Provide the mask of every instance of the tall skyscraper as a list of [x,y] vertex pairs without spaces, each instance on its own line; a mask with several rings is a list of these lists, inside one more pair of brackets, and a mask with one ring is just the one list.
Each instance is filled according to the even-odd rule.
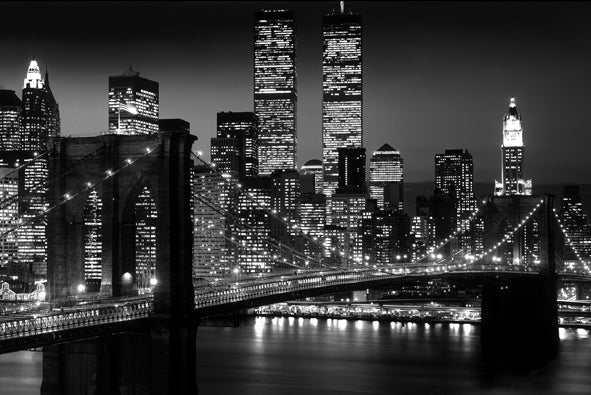
[[22,103],[13,90],[0,90],[0,150],[20,150],[22,145],[21,136],[21,132],[22,126],[21,121]]
[[238,177],[251,176],[256,176],[258,172],[258,120],[254,113],[250,112],[221,112],[217,114],[217,137],[211,139],[211,158],[213,163],[215,163],[218,170],[224,172],[234,172]]
[[296,89],[296,56],[295,51],[296,43],[294,12],[286,10],[263,10],[255,14],[254,33],[254,109],[259,121],[259,175],[269,175],[273,170],[282,169],[297,169],[297,134],[296,111],[297,98]]
[[22,139],[21,149],[41,152],[45,151],[48,138],[60,135],[60,126],[59,107],[54,97],[49,85],[49,77],[47,71],[43,80],[39,68],[37,61],[33,59],[30,63],[24,83],[22,93],[22,129],[21,133]]
[[130,70],[121,76],[109,76],[108,110],[108,131],[112,134],[123,134],[127,135],[140,134],[151,134],[159,132],[159,84],[155,82],[139,76],[139,72],[134,72],[130,66]]
[[388,194],[388,201],[392,202],[396,208],[403,209],[403,161],[400,153],[388,144],[385,144],[376,151],[374,151],[370,161],[370,197],[377,200],[378,206],[382,210],[385,205],[385,195]]
[[454,226],[465,228],[468,224],[468,219],[476,207],[476,202],[473,187],[473,162],[472,155],[466,150],[465,152],[460,149],[446,150],[444,154],[437,154],[435,157],[435,174],[436,188],[441,190],[443,194],[449,197],[453,200],[456,211],[455,219],[453,222]]
[[502,152],[502,177],[501,182],[495,181],[495,195],[531,195],[532,189],[532,179],[526,180],[524,172],[524,153],[523,130],[521,122],[521,117],[517,110],[515,99],[511,97],[508,111],[503,118],[503,143],[501,148]]
[[363,146],[362,123],[362,28],[360,14],[345,13],[342,3],[340,12],[324,16],[322,28],[323,46],[323,94],[322,117],[324,184],[324,193],[329,197],[334,193],[338,185],[338,148],[359,148]]
[[[45,159],[39,159],[33,164],[24,168],[24,189],[30,192],[19,201],[19,214],[25,224],[18,229],[19,264],[27,273],[35,278],[46,277],[46,219],[40,216],[47,207],[46,195],[48,174],[47,163]],[[25,151],[19,157],[25,162],[34,158],[37,153],[46,151],[48,138],[60,135],[60,121],[59,108],[49,85],[49,76],[47,71],[43,80],[37,60],[33,59],[30,63],[24,81],[22,93],[21,130],[21,149]]]
[[12,203],[8,203],[8,199],[14,198],[18,193],[18,173],[12,169],[6,168],[0,168],[0,199],[3,203],[0,209],[0,233],[3,234],[0,238],[0,268],[7,272],[8,266],[13,265],[18,258],[18,234],[10,231],[16,227],[18,222],[18,207],[16,199]]

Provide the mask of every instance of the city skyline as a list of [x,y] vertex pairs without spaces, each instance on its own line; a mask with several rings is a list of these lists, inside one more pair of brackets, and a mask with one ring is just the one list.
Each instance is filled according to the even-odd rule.
[[[546,3],[532,7],[520,3],[476,5],[346,2],[346,8],[362,15],[364,29],[364,68],[367,73],[364,83],[364,145],[371,152],[386,143],[396,147],[405,159],[405,178],[410,182],[433,181],[432,157],[443,149],[467,148],[474,156],[475,183],[493,183],[499,176],[500,149],[499,134],[508,99],[514,94],[524,119],[527,151],[527,175],[538,185],[553,183],[582,183],[591,178],[589,167],[585,165],[584,144],[574,144],[591,120],[585,109],[584,94],[591,82],[582,71],[591,65],[591,60],[581,50],[591,35],[583,20],[590,7],[571,4]],[[299,165],[321,156],[322,49],[321,28],[322,16],[339,6],[337,1],[312,3],[257,3],[216,5],[212,3],[173,4],[159,15],[162,26],[172,25],[172,15],[179,10],[201,15],[204,23],[193,26],[184,16],[160,38],[149,32],[148,22],[155,19],[159,6],[147,4],[140,11],[125,3],[117,9],[123,16],[134,10],[146,17],[132,33],[111,24],[99,27],[100,16],[111,8],[108,4],[65,5],[97,16],[86,21],[91,29],[84,29],[74,21],[64,25],[37,21],[35,53],[43,72],[49,67],[54,91],[62,113],[63,135],[91,135],[107,129],[104,111],[109,75],[119,75],[131,65],[145,77],[160,82],[162,117],[183,117],[192,123],[192,132],[199,137],[197,148],[209,153],[209,139],[215,136],[215,114],[220,111],[252,111],[252,57],[254,12],[262,8],[293,8],[297,20]],[[10,21],[3,27],[6,39],[1,45],[3,52],[12,55],[0,67],[3,76],[0,87],[18,91],[23,72],[33,53],[33,32],[11,29]],[[61,22],[58,4],[36,6],[54,22]],[[221,33],[209,42],[199,37],[204,29]],[[561,163],[560,169],[546,168],[545,161],[550,155]],[[17,14],[23,5],[8,3],[5,15]],[[207,15],[225,15],[223,23],[207,22]],[[481,24],[475,37],[470,27]],[[163,46],[166,41],[176,37],[174,45]],[[435,19],[438,12],[445,22]],[[67,34],[73,27],[77,35]],[[112,56],[102,56],[109,49]]]

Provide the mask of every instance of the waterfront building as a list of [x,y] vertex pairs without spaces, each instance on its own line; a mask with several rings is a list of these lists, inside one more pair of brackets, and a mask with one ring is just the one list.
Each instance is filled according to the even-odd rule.
[[296,87],[297,83],[296,56],[296,28],[295,19],[292,11],[284,10],[261,10],[255,14],[254,33],[254,110],[259,122],[259,142],[258,155],[259,165],[258,174],[263,175],[270,175],[275,169],[297,169],[297,127],[296,116],[297,94]]
[[511,98],[508,111],[503,117],[503,143],[501,148],[502,154],[502,173],[501,182],[495,181],[495,194],[507,196],[510,195],[531,195],[532,191],[532,183],[531,179],[525,179],[524,166],[524,152],[525,148],[523,136],[522,118],[517,110],[515,98]]
[[384,144],[378,150],[374,151],[370,161],[370,182],[369,186],[370,192],[370,197],[377,200],[378,207],[383,210],[386,205],[403,210],[403,161],[399,152],[388,144]]
[[332,196],[338,186],[338,148],[359,148],[363,145],[362,122],[362,27],[360,15],[345,11],[343,3],[339,12],[335,12],[324,16],[322,26],[323,52],[323,89],[322,120],[324,183],[323,193],[328,197]]

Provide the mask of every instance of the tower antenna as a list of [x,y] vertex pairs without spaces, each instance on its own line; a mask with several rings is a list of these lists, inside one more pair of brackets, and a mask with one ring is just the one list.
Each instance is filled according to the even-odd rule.
[[35,60],[36,50],[36,32],[33,32],[33,60]]

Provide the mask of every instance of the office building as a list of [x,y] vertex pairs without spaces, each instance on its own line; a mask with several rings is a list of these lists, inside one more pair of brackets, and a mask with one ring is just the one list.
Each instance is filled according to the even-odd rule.
[[370,182],[369,186],[370,192],[370,197],[377,200],[378,208],[383,209],[386,205],[403,210],[403,161],[400,153],[388,144],[384,144],[378,150],[374,151],[370,161]]
[[300,173],[303,176],[311,176],[312,183],[311,188],[306,190],[311,192],[308,193],[322,193],[323,183],[323,168],[322,161],[315,159],[307,161],[301,168]]
[[250,112],[221,112],[217,114],[217,136],[211,139],[211,158],[217,169],[222,172],[235,173],[239,178],[247,176],[254,176],[258,175],[258,121],[254,113]]
[[323,51],[323,93],[322,116],[323,157],[324,174],[323,178],[324,192],[328,197],[332,196],[338,186],[338,148],[359,148],[363,145],[362,122],[362,28],[360,14],[346,13],[342,4],[340,11],[324,16],[322,27]]
[[22,103],[13,90],[0,90],[0,150],[20,150],[22,146],[21,135],[22,125],[21,121]]
[[294,16],[292,11],[284,10],[263,10],[255,13],[254,34],[254,110],[259,122],[259,143],[258,154],[260,175],[270,175],[275,169],[297,169],[297,134],[296,111],[297,100],[296,85],[297,78],[296,65],[296,29]]
[[126,135],[143,134],[151,134],[158,133],[159,129],[159,83],[139,76],[139,72],[134,72],[131,66],[128,71],[120,76],[110,76],[109,81],[108,104],[108,132],[112,134],[122,134]]

